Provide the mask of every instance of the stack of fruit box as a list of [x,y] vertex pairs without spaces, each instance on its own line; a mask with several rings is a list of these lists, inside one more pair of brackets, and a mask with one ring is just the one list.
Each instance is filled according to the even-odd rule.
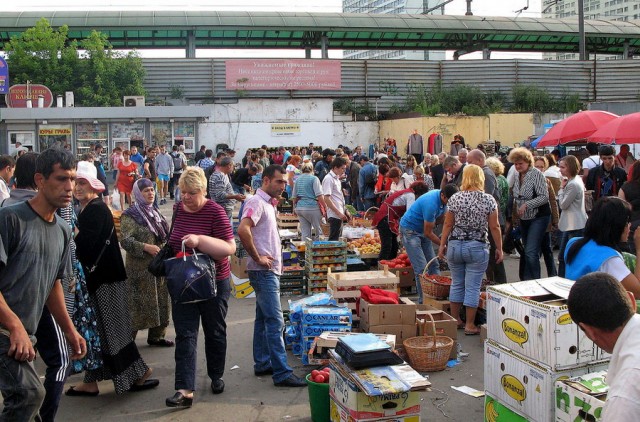
[[309,359],[309,352],[313,347],[315,338],[326,331],[351,331],[352,325],[351,311],[347,308],[338,306],[307,306],[303,308],[301,318],[298,323],[299,327],[295,330],[299,337],[292,342],[292,352],[302,359],[302,363],[306,365],[310,364]]
[[293,231],[297,231],[299,222],[298,216],[292,213],[279,212],[276,216],[278,228],[282,230],[287,229]]
[[332,272],[346,272],[347,247],[347,243],[343,241],[314,241],[307,238],[305,248],[305,256],[306,272],[308,284],[307,289],[308,295],[327,291],[327,275],[330,267]]
[[397,293],[399,280],[395,274],[387,269],[380,270],[334,273],[330,267],[327,274],[328,280],[328,291],[337,302],[351,309],[354,315],[354,319],[358,319],[356,304],[361,295],[360,287],[365,286],[369,286],[373,288],[381,289]]
[[283,272],[280,278],[280,296],[285,297],[296,296],[303,295],[307,293],[305,277],[304,276],[304,268],[295,264],[294,266],[287,266],[283,267]]
[[557,277],[487,287],[487,339],[484,344],[485,421],[498,421],[526,420],[536,422],[555,421],[556,395],[554,384],[556,380],[606,370],[610,356],[591,341],[571,319],[566,304],[566,297],[573,282]]

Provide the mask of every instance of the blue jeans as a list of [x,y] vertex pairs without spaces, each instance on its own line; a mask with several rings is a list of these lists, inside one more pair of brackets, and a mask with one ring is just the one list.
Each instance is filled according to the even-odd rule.
[[552,277],[558,275],[557,270],[555,264],[555,257],[554,257],[551,245],[551,232],[546,231],[543,237],[542,242],[541,249],[545,264],[547,272],[547,277]]
[[226,336],[226,318],[230,293],[230,281],[228,277],[223,280],[217,280],[217,296],[211,300],[187,304],[172,304],[172,314],[176,335],[175,358],[176,365],[175,374],[175,389],[195,390],[196,382],[197,343],[200,321],[201,319],[204,335],[206,360],[207,364],[207,374],[212,381],[223,377],[226,360],[227,341]]
[[583,235],[583,229],[580,229],[563,232],[561,232],[559,251],[558,258],[559,262],[558,271],[558,275],[561,277],[565,277],[566,266],[564,257],[565,253],[566,246],[569,240],[575,237],[579,237]]
[[0,335],[0,390],[3,396],[4,406],[0,415],[0,420],[6,421],[27,422],[33,421],[38,413],[45,396],[45,389],[34,367],[33,362],[20,362],[7,355],[10,345],[10,340],[8,336]]
[[281,306],[279,276],[270,271],[248,271],[250,283],[256,294],[256,310],[254,326],[253,346],[254,370],[260,372],[271,368],[273,372],[272,380],[276,383],[281,382],[290,376],[293,372],[287,361],[287,355],[283,338],[284,322]]
[[[423,272],[428,262],[432,260],[436,256],[435,254],[433,242],[423,234],[400,226],[400,230],[402,237],[402,241],[414,270],[415,276],[415,281],[418,294],[418,303],[423,304],[423,295],[420,280],[420,276]],[[438,261],[434,261],[430,266],[428,270],[428,274],[440,274]]]
[[540,257],[542,246],[542,242],[551,218],[549,215],[528,220],[520,220],[522,238],[525,254],[522,258],[524,261],[523,280],[539,279],[541,276],[540,261]]
[[449,298],[450,302],[463,303],[466,307],[477,308],[479,302],[480,290],[484,273],[486,271],[489,260],[489,244],[483,242],[475,241],[449,240],[447,248],[447,261],[451,271],[452,281]]

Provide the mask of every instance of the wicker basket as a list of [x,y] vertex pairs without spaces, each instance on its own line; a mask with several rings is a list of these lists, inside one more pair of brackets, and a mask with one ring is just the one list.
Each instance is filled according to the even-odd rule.
[[[431,314],[427,314],[430,320],[433,336],[424,336],[412,337],[404,341],[403,345],[409,358],[410,365],[418,372],[433,372],[445,370],[454,342],[450,337],[436,335],[435,323]],[[429,322],[424,323],[429,325]]]
[[429,261],[425,267],[423,272],[420,276],[420,282],[423,294],[437,299],[447,299],[449,295],[450,291],[451,284],[446,284],[440,283],[433,279],[430,275],[426,273],[429,267],[437,257],[435,257]]

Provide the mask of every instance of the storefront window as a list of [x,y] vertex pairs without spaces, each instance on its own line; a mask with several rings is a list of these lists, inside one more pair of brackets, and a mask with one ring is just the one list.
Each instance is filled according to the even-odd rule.
[[163,145],[171,150],[172,142],[172,124],[169,122],[154,122],[150,124],[151,136],[152,145],[156,145],[159,146]]
[[139,150],[143,150],[144,146],[145,132],[144,123],[111,123],[111,132],[113,144],[113,147],[119,147],[123,150],[126,150],[135,145]]
[[39,151],[43,151],[51,147],[56,146],[62,148],[70,149],[72,134],[72,125],[41,125],[39,128]]
[[[107,142],[108,138],[108,127],[106,123],[102,124],[84,123],[76,125],[76,150],[77,158],[81,159],[82,155],[92,150],[95,144],[101,144],[103,147],[103,156],[108,152],[108,146]],[[103,157],[100,157],[103,162],[104,165]]]
[[174,122],[174,145],[184,145],[186,153],[195,153],[195,134],[196,122]]
[[35,143],[35,132],[9,132],[8,141],[9,141],[8,148],[9,155],[15,155],[16,153],[17,143],[33,152]]

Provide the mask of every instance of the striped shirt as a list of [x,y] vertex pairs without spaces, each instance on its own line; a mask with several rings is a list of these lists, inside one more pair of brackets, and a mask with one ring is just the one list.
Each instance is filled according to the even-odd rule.
[[518,208],[524,203],[526,203],[526,210],[524,214],[520,219],[525,220],[529,220],[534,219],[537,215],[539,207],[549,203],[549,199],[547,183],[546,179],[541,171],[531,166],[521,181],[519,175],[517,175],[513,187],[513,195],[515,204]]
[[216,171],[211,174],[209,181],[209,197],[214,201],[220,205],[226,210],[228,215],[233,211],[236,200],[234,199],[227,199],[227,195],[234,195],[233,188],[227,175],[218,171]]
[[[175,254],[181,251],[182,245],[182,238],[188,234],[205,235],[220,239],[226,241],[235,239],[234,237],[229,219],[225,211],[222,207],[211,200],[207,200],[204,206],[197,212],[189,212],[185,211],[182,203],[178,203],[174,208],[174,212],[178,213],[175,219],[173,230],[170,236],[169,242],[172,247]],[[216,280],[224,280],[230,276],[230,269],[228,257],[220,260],[215,260],[216,268]]]

